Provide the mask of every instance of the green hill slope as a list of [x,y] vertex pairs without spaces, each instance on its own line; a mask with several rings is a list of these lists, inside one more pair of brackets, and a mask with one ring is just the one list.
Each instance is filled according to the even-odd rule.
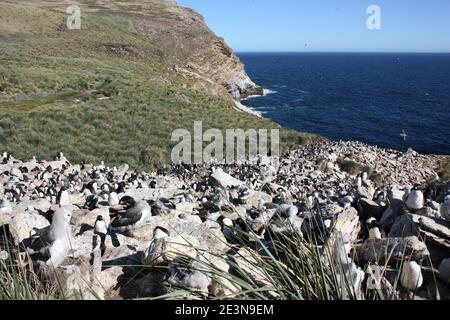
[[[111,5],[95,6],[95,2],[85,0],[81,30],[67,30],[65,24],[67,16],[61,9],[39,1],[30,1],[25,5],[10,3],[0,3],[0,150],[11,152],[16,158],[46,158],[60,150],[74,162],[96,162],[103,160],[111,164],[126,162],[135,167],[146,167],[162,161],[168,161],[173,144],[170,142],[171,132],[178,128],[192,129],[193,121],[202,120],[205,128],[276,128],[276,124],[236,110],[224,80],[217,74],[208,78],[205,74],[224,64],[229,68],[230,62],[237,71],[239,63],[234,56],[228,59],[229,52],[217,58],[205,52],[201,62],[202,51],[195,52],[191,38],[197,38],[195,34],[169,27],[181,16],[171,12],[179,7],[167,7],[163,1],[151,1],[139,11],[128,3],[112,1],[106,3],[124,5],[117,7]],[[285,148],[317,137],[282,129],[282,144]],[[155,22],[160,32],[145,31],[143,21]],[[211,32],[197,26],[191,30],[209,35],[207,41],[217,43]],[[174,36],[165,39],[165,27]],[[192,75],[184,71],[191,66]],[[177,33],[183,37],[176,39]]]

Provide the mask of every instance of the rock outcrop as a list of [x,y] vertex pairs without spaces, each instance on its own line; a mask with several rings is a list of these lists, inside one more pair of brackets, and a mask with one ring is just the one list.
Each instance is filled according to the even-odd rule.
[[[164,0],[144,0],[135,2],[111,0],[99,0],[94,2],[85,0],[81,0],[77,2],[83,13],[92,12],[111,17],[123,17],[131,20],[137,32],[145,35],[151,44],[156,43],[159,48],[159,56],[155,57],[185,79],[184,83],[193,88],[207,91],[214,94],[230,97],[237,101],[252,95],[263,95],[263,89],[255,84],[248,76],[240,60],[226,43],[224,39],[215,35],[206,24],[203,17],[192,9],[179,6],[174,1]],[[73,3],[56,2],[45,0],[35,0],[31,1],[17,1],[18,3],[49,8],[55,8],[65,12],[67,7]],[[112,44],[108,43],[103,47],[112,54],[133,55],[138,54],[132,46],[125,44]]]

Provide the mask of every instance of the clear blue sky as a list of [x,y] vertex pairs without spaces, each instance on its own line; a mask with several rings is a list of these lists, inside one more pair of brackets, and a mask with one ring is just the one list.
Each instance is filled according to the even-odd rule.
[[[175,0],[181,5],[193,8],[205,17],[207,23],[216,34],[225,38],[226,42],[236,51],[358,51],[375,52],[384,51],[407,52],[450,52],[450,0],[279,0]],[[378,5],[381,9],[382,30],[368,30],[366,26],[367,17],[366,10],[372,4]]]

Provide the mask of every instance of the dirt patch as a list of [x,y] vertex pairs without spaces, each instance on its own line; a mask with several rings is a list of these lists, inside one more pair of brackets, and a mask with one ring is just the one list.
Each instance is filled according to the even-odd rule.
[[137,48],[132,45],[124,44],[117,44],[110,43],[106,44],[103,44],[102,47],[106,50],[108,54],[120,56],[137,56],[138,52]]

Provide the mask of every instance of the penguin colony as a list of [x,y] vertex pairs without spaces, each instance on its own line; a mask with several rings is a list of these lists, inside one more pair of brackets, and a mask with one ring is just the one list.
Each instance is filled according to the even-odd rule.
[[[280,159],[260,158],[223,167],[215,163],[193,166],[178,164],[162,168],[150,173],[131,171],[127,165],[116,167],[89,164],[73,165],[60,153],[51,161],[39,161],[34,158],[27,162],[17,160],[7,153],[0,154],[0,226],[11,226],[12,238],[20,246],[24,258],[36,270],[50,272],[67,267],[77,252],[92,256],[94,251],[100,250],[104,268],[97,269],[99,279],[108,271],[105,267],[125,249],[131,250],[129,257],[136,264],[159,271],[164,275],[158,279],[161,285],[180,287],[219,297],[232,293],[231,284],[226,286],[206,272],[202,262],[211,262],[225,272],[229,272],[230,264],[207,251],[214,239],[184,233],[173,224],[188,222],[197,224],[195,229],[215,230],[227,247],[220,252],[223,256],[230,248],[254,250],[257,242],[269,243],[280,234],[297,234],[306,243],[311,241],[311,234],[316,232],[320,249],[325,246],[339,216],[348,210],[357,210],[360,230],[356,239],[339,239],[333,260],[343,267],[343,273],[337,277],[339,281],[351,281],[352,291],[343,296],[364,297],[367,278],[367,263],[361,263],[352,255],[354,246],[369,241],[383,241],[390,238],[416,236],[422,239],[422,224],[429,219],[441,228],[438,233],[445,245],[437,247],[440,256],[431,257],[442,287],[448,284],[450,247],[450,183],[440,182],[429,185],[423,183],[424,172],[403,186],[390,183],[387,178],[377,184],[371,180],[367,172],[353,176],[340,169],[337,159],[361,149],[363,145],[340,142],[309,146],[284,154]],[[390,272],[396,275],[396,279],[383,279],[387,283],[399,283],[395,290],[405,293],[426,291],[431,282],[424,270],[429,270],[427,262],[410,256],[390,266]],[[374,149],[391,159],[404,159],[405,155],[393,151]],[[145,288],[139,294],[155,295],[159,291]],[[327,163],[327,170],[318,170],[324,159]],[[181,256],[190,258],[187,264],[178,262]],[[397,168],[395,179],[399,180],[403,168]],[[423,231],[433,232],[429,222]],[[409,167],[405,169],[405,176],[411,175]],[[1,251],[1,257],[8,257],[7,251]]]

